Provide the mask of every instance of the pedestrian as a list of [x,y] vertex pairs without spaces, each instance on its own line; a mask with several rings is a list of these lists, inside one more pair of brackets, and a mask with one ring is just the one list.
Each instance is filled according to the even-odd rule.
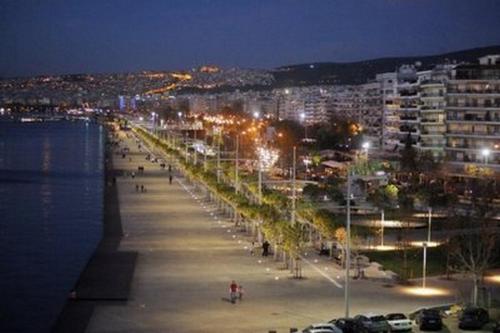
[[132,172],[131,175],[131,176],[134,180],[135,176],[135,172]]
[[252,255],[252,257],[255,253],[255,243],[253,240],[250,247],[250,255]]
[[234,280],[232,280],[232,281],[229,288],[230,296],[230,302],[234,304],[236,299],[238,290],[238,286]]
[[266,239],[262,245],[263,250],[262,255],[262,256],[266,256],[267,257],[269,253],[269,248],[270,244]]
[[168,167],[168,171],[171,172],[172,172],[172,167],[169,163]]
[[243,299],[244,291],[243,287],[244,286],[240,285],[238,287],[238,299],[241,301]]
[[169,184],[172,184],[172,179],[173,179],[172,175],[169,175]]
[[141,184],[140,188],[142,193],[143,191],[144,193],[144,185]]
[[137,193],[139,190],[139,185],[137,184],[135,185],[136,191]]

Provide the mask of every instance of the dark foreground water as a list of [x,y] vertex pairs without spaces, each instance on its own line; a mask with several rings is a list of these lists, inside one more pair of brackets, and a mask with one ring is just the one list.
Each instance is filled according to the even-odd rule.
[[100,125],[70,121],[42,123],[0,123],[0,332],[48,332],[62,308],[70,290],[74,285],[101,237],[103,206],[103,188],[104,132]]

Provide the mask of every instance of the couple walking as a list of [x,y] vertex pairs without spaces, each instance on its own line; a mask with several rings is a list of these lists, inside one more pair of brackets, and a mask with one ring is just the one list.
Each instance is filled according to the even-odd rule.
[[239,285],[233,280],[230,285],[229,289],[230,295],[230,300],[233,305],[236,301],[236,299],[242,300],[244,292],[243,287],[242,285]]

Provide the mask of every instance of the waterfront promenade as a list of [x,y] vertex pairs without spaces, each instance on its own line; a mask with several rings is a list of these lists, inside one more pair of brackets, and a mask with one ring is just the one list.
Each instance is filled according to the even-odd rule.
[[[134,139],[124,139],[122,146],[130,148],[130,152],[125,159],[119,154],[113,154],[113,164],[118,173],[137,172],[137,166],[145,165],[144,175],[124,175],[116,178],[123,236],[119,251],[138,254],[128,301],[121,303],[99,303],[94,309],[85,332],[267,332],[271,330],[287,333],[291,327],[302,328],[313,322],[320,322],[342,316],[344,297],[342,272],[326,260],[313,256],[309,257],[312,266],[304,265],[304,280],[291,279],[288,271],[277,269],[278,265],[270,258],[262,258],[257,248],[257,255],[251,256],[247,248],[249,238],[242,233],[234,230],[232,223],[219,215],[215,207],[199,196],[180,174],[176,172],[173,184],[168,183],[168,171],[161,170],[158,164],[146,161],[147,150],[140,151]],[[420,307],[451,302],[457,296],[453,292],[443,296],[430,298],[407,295],[400,286],[385,287],[382,282],[364,281],[352,281],[352,315],[364,312],[410,312]],[[230,280],[236,280],[246,291],[243,301],[233,305],[227,301]],[[456,283],[432,280],[428,283],[451,290],[458,289]],[[136,192],[136,185],[145,185],[146,193]]]

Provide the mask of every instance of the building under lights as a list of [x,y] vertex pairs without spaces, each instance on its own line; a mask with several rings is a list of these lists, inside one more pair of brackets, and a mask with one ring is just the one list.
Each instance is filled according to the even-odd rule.
[[455,171],[460,172],[472,164],[477,165],[486,165],[499,173],[500,169],[500,55],[484,56],[479,59],[479,64],[457,66],[447,87],[446,108],[446,156]]

